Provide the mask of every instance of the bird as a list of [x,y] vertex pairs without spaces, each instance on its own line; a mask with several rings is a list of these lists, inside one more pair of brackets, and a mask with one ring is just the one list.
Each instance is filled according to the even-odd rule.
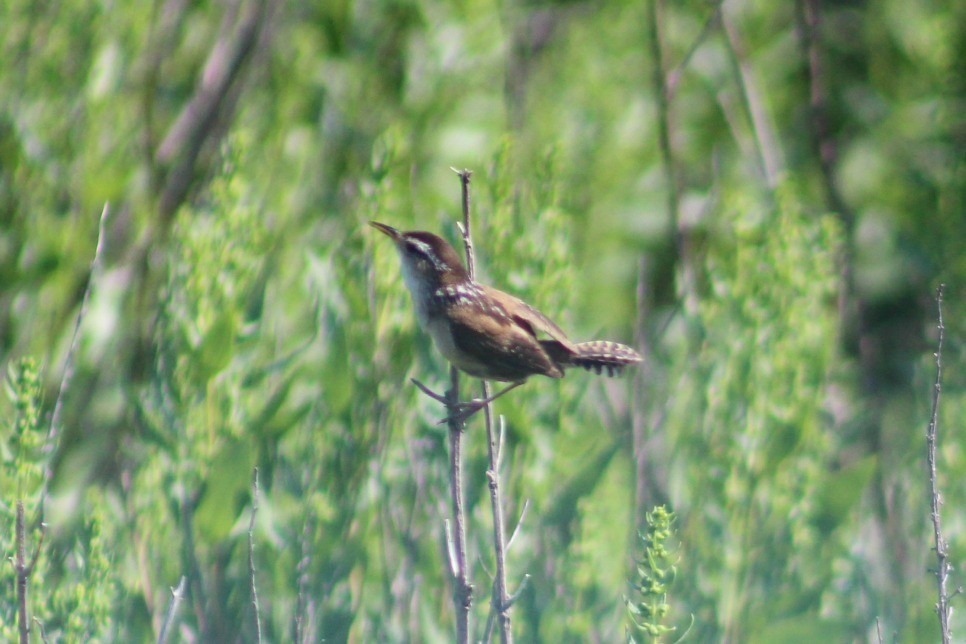
[[460,371],[483,380],[511,383],[508,387],[490,397],[462,403],[462,421],[483,406],[525,383],[530,376],[540,375],[556,379],[564,377],[566,368],[580,367],[599,374],[617,375],[626,367],[642,362],[641,356],[631,347],[612,341],[572,342],[560,327],[538,310],[515,296],[477,282],[470,275],[453,246],[440,236],[426,231],[404,232],[384,223],[369,221],[370,225],[393,240],[401,260],[403,279],[412,297],[419,326],[429,334],[440,353]]

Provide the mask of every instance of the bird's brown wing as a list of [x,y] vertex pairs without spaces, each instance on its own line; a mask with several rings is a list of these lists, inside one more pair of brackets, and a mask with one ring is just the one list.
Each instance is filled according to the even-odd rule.
[[497,306],[493,306],[488,310],[475,306],[454,307],[449,317],[451,334],[457,359],[447,356],[457,367],[471,375],[487,379],[511,382],[518,381],[537,374],[556,378],[563,377],[563,371],[551,357],[542,343],[538,341],[529,325],[522,324],[507,312],[504,306],[497,301]]
[[518,298],[491,287],[481,286],[486,294],[495,301],[506,311],[510,312],[511,317],[519,324],[527,328],[532,336],[537,340],[540,334],[545,334],[561,345],[562,350],[576,355],[577,351],[574,345],[567,337],[563,330],[558,327],[553,321],[536,309]]

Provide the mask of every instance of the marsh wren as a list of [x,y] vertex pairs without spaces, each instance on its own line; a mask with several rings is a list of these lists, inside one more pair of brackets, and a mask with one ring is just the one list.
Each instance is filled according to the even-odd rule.
[[402,232],[386,224],[369,222],[393,240],[400,255],[404,280],[412,296],[420,326],[431,336],[437,348],[451,364],[467,374],[486,380],[514,383],[487,400],[473,401],[477,409],[521,384],[532,375],[562,378],[567,367],[581,367],[599,374],[605,371],[610,375],[618,374],[624,367],[641,362],[641,356],[630,347],[611,341],[572,342],[556,324],[533,307],[511,295],[476,282],[470,276],[454,247],[438,235],[421,231]]

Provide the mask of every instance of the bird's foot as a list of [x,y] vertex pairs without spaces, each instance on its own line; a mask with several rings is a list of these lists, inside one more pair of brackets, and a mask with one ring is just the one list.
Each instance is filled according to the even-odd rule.
[[470,418],[486,407],[492,399],[475,399],[457,403],[451,407],[456,412],[439,421],[439,425],[450,423],[463,424]]

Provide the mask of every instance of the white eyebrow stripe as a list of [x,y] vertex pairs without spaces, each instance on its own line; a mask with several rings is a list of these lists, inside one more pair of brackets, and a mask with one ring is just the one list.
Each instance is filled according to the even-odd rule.
[[410,239],[409,243],[424,253],[428,254],[432,252],[430,248],[429,245],[422,241],[415,239]]
[[438,257],[430,245],[420,240],[412,239],[408,241],[411,244],[432,262],[437,270],[448,270],[449,266]]

